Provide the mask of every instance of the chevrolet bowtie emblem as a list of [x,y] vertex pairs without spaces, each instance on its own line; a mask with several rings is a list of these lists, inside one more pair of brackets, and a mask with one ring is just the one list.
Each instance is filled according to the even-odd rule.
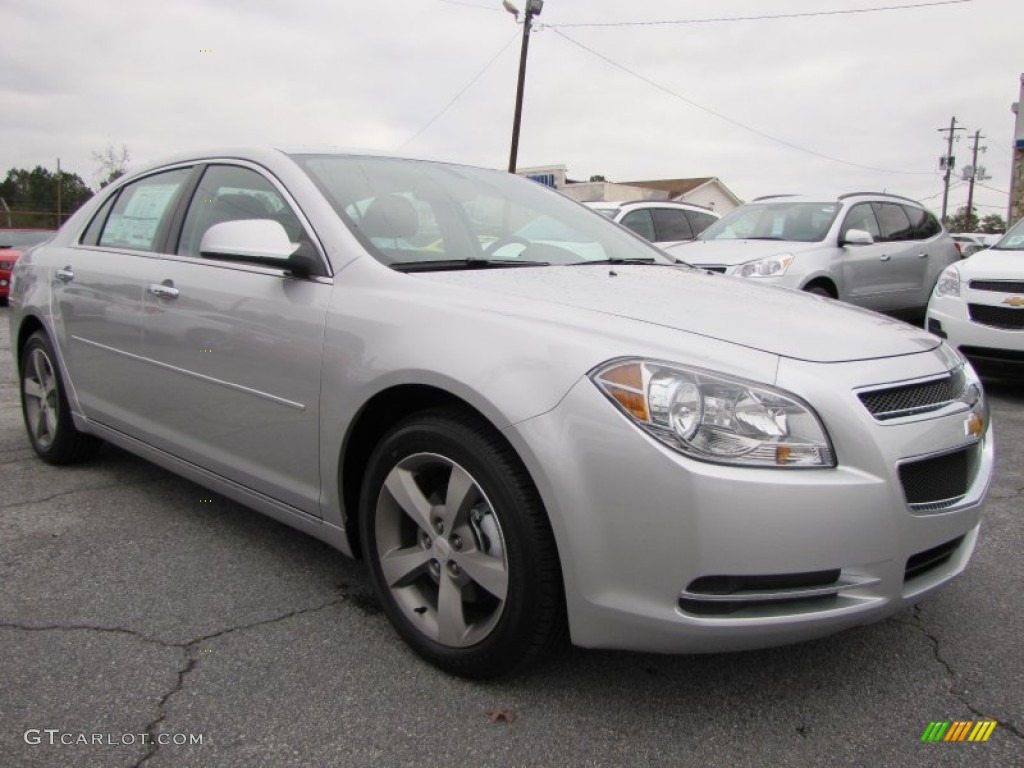
[[1001,303],[1009,305],[1013,307],[1020,307],[1024,306],[1024,297],[1018,296],[1011,297],[1007,297]]

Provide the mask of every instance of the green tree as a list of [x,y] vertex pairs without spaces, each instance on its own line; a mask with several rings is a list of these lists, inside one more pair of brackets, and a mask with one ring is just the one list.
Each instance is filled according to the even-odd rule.
[[981,219],[980,226],[980,231],[987,234],[1003,234],[1006,230],[1006,222],[999,214],[990,214]]
[[946,224],[948,231],[953,232],[977,232],[980,226],[978,217],[972,205],[972,211],[968,214],[967,207],[963,206],[951,217],[947,217]]
[[602,175],[596,174],[590,176],[589,181],[592,182],[605,182],[608,180]]
[[[31,170],[15,168],[9,169],[4,180],[0,185],[0,194],[10,211],[3,214],[4,224],[13,227],[28,227],[55,228],[92,196],[93,192],[77,174],[61,171],[59,175],[39,165]],[[60,187],[60,214],[58,217],[58,180]]]

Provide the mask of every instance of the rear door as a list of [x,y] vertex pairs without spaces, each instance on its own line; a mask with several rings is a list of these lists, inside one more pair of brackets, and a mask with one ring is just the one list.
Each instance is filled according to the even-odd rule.
[[146,392],[138,385],[149,373],[143,350],[143,288],[153,278],[179,202],[183,199],[194,171],[190,166],[155,173],[125,186],[101,207],[88,226],[78,245],[63,250],[53,284],[55,325],[69,378],[85,416],[129,434],[138,435],[148,407]]
[[148,433],[152,442],[169,453],[313,515],[319,515],[319,390],[324,324],[333,282],[325,277],[297,278],[281,270],[253,264],[205,259],[198,252],[203,235],[213,224],[240,219],[271,219],[282,224],[293,242],[307,241],[318,252],[312,232],[293,200],[278,182],[256,166],[224,163],[207,166],[188,206],[177,247],[159,262],[144,290],[145,355],[156,363],[142,383],[150,398]]

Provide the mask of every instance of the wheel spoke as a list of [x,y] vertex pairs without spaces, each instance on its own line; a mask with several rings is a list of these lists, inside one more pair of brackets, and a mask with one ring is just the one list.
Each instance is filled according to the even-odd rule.
[[461,589],[444,569],[441,574],[438,601],[438,641],[443,644],[451,646],[460,646],[469,630],[464,617]]
[[35,425],[33,429],[34,435],[39,443],[43,443],[48,435],[47,430],[47,419],[45,406],[39,408],[38,412],[36,415]]
[[45,418],[46,430],[47,437],[52,437],[56,434],[57,424],[57,416],[56,411],[52,408],[48,407],[43,409],[43,413]]
[[413,473],[407,470],[396,467],[388,476],[385,482],[385,486],[392,497],[399,506],[421,529],[429,534],[433,535],[431,520],[432,505],[416,484]]
[[469,507],[479,499],[479,491],[472,477],[457,465],[453,465],[447,488],[445,504],[442,514],[445,530],[450,531],[465,522],[466,517]]
[[394,550],[382,556],[380,562],[384,577],[388,584],[392,588],[405,586],[412,582],[424,572],[431,556],[429,551],[416,546],[407,548]]
[[508,586],[508,575],[504,564],[501,559],[492,557],[478,550],[462,553],[458,558],[458,564],[475,583],[492,595],[502,601],[506,598]]
[[26,376],[23,383],[23,390],[26,396],[35,399],[40,400],[44,397],[44,392],[42,387],[38,380]]

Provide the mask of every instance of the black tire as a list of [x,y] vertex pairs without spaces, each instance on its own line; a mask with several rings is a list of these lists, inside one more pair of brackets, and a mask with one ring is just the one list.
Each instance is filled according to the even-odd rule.
[[[373,586],[386,614],[400,635],[418,654],[446,672],[473,679],[489,679],[522,669],[564,645],[566,634],[564,589],[555,542],[540,497],[521,462],[501,435],[479,419],[456,409],[439,409],[412,416],[386,434],[371,455],[360,495],[361,544]],[[390,579],[384,574],[387,559]],[[406,508],[420,509],[411,515]]]
[[78,463],[93,457],[103,443],[98,438],[80,432],[74,425],[69,408],[59,367],[51,343],[44,332],[38,330],[28,338],[22,349],[19,381],[23,418],[32,447],[40,458],[54,466]]

